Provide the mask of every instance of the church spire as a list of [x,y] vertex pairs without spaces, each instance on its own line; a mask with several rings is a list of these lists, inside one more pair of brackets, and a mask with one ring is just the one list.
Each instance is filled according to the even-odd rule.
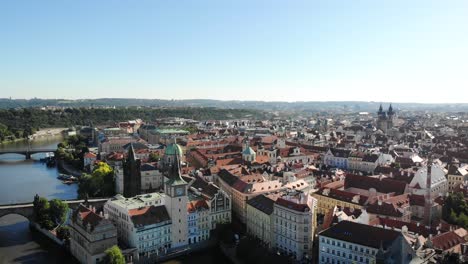
[[381,103],[378,111],[379,114],[383,112],[383,108]]
[[391,115],[394,113],[393,110],[393,109],[391,102],[388,110],[388,114]]

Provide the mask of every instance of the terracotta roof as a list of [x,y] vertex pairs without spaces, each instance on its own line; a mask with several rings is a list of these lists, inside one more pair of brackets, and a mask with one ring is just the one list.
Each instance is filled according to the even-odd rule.
[[449,232],[447,232],[433,237],[431,241],[435,249],[443,250],[444,251],[452,248],[460,244],[465,242],[465,240],[459,236],[453,231]]
[[428,228],[426,228],[424,224],[419,224],[415,222],[406,222],[404,221],[387,218],[385,218],[377,217],[377,222],[375,222],[375,225],[379,225],[389,227],[397,228],[398,229],[402,229],[404,225],[405,226],[407,227],[410,232],[428,237],[431,232]]
[[336,239],[353,243],[377,249],[382,245],[386,248],[390,247],[393,242],[402,234],[396,231],[380,228],[363,224],[356,223],[348,221],[341,221],[341,222],[333,226],[319,234],[319,235]]
[[310,210],[310,209],[307,204],[299,204],[282,198],[278,198],[275,203],[279,205],[287,208],[290,209],[301,212],[306,212]]
[[[368,199],[368,197],[363,195],[356,194],[349,192],[341,190],[335,189],[321,188],[320,190],[315,193],[315,195],[319,195],[342,201],[345,201],[354,204],[365,205]],[[356,196],[359,200],[355,200]],[[329,190],[327,195],[326,193],[328,189]]]
[[205,209],[209,209],[209,207],[205,200],[204,199],[200,199],[202,200],[191,201],[187,203],[187,211],[190,213],[192,213],[199,210]]
[[133,223],[137,227],[155,224],[171,220],[165,206],[161,205],[159,206],[151,206],[135,209],[129,210],[129,214]]
[[410,203],[411,205],[420,206],[425,206],[425,199],[423,195],[418,195],[412,194],[408,197],[410,198]]
[[94,212],[90,209],[86,207],[82,204],[80,204],[78,208],[73,213],[73,219],[75,222],[78,216],[82,221],[84,227],[88,226],[88,224],[90,225],[92,230],[102,221],[109,221]]
[[380,179],[372,177],[355,175],[353,174],[347,174],[345,180],[345,190],[352,187],[360,189],[368,190],[373,187],[377,192],[384,193],[390,193],[394,192],[398,195],[404,193],[407,185],[405,182],[398,181],[387,178]]
[[84,158],[93,159],[94,159],[98,156],[97,155],[91,152],[87,152],[86,154],[85,152]]

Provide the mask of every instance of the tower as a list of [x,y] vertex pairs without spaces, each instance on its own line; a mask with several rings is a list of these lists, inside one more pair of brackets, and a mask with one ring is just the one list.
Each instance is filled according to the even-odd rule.
[[426,188],[425,200],[424,213],[424,221],[427,227],[431,225],[432,211],[432,204],[433,204],[431,192],[432,174],[432,160],[433,159],[429,158],[427,163],[427,167]]
[[389,129],[393,128],[394,122],[394,116],[395,112],[393,110],[392,104],[390,104],[390,105],[387,112],[387,129]]
[[133,197],[140,194],[141,190],[141,171],[140,169],[141,165],[141,161],[138,159],[136,157],[133,145],[131,142],[128,152],[128,157],[124,160],[123,165],[123,172],[124,176],[123,179],[123,194],[126,198]]
[[187,190],[187,182],[184,181],[181,176],[179,155],[175,155],[171,166],[168,171],[168,179],[165,183],[166,205],[168,211],[172,222],[171,239],[173,248],[175,248],[187,245],[188,230],[187,221],[187,205],[188,201]]
[[166,172],[173,162],[175,158],[175,156],[178,156],[179,162],[182,161],[183,155],[183,151],[181,146],[180,145],[176,143],[176,139],[174,139],[174,143],[168,144],[166,147],[164,155],[162,159],[163,166],[162,167]]

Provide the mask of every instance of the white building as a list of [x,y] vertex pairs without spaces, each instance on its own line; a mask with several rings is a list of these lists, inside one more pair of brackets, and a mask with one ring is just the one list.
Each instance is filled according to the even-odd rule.
[[346,169],[348,168],[348,159],[350,152],[349,150],[339,149],[334,149],[330,148],[324,155],[323,159],[323,163],[328,166]]
[[105,250],[117,244],[117,229],[113,224],[102,215],[97,214],[94,208],[88,208],[83,205],[79,205],[78,209],[73,212],[69,226],[70,226],[70,252],[79,262],[84,264],[93,263],[99,263],[105,258]]
[[273,236],[275,248],[282,254],[290,255],[298,260],[302,260],[311,258],[312,248],[313,244],[314,224],[315,215],[314,214],[317,202],[315,198],[302,192],[291,192],[277,199],[274,205],[273,220],[274,218],[273,231]]
[[409,263],[415,255],[413,250],[401,232],[348,221],[342,221],[320,233],[318,237],[319,245],[319,264],[329,264],[333,263],[337,264],[352,263],[361,264],[384,263]]
[[128,240],[128,246],[137,248],[140,255],[155,254],[165,254],[171,247],[171,227],[172,225],[171,220],[165,206],[161,205],[156,206],[152,205],[141,208],[131,209],[128,213],[130,217],[129,226],[131,231]]
[[165,195],[157,193],[152,193],[148,194],[142,195],[130,198],[126,198],[121,195],[117,195],[112,199],[107,202],[104,206],[104,212],[114,224],[117,228],[119,240],[125,244],[130,245],[134,235],[133,230],[133,225],[129,211],[135,209],[147,207],[152,205],[157,206],[164,205],[165,198],[164,200]]
[[159,189],[163,187],[164,177],[163,175],[158,169],[155,165],[148,163],[143,163],[140,168],[141,172],[141,186],[142,192],[147,192],[153,190]]
[[[445,172],[443,168],[437,163],[433,163],[432,165],[419,168],[409,185],[409,189],[411,193],[418,195],[426,195],[427,191],[427,188],[430,188],[431,195],[431,199],[434,199],[440,196],[445,195],[448,191],[448,182],[445,176]],[[427,185],[428,170],[429,171],[431,184],[428,187]]]
[[210,226],[211,228],[210,219],[210,209],[208,205],[204,199],[198,199],[189,202],[187,206],[188,220],[188,244],[193,244],[201,242],[209,239],[210,235]]

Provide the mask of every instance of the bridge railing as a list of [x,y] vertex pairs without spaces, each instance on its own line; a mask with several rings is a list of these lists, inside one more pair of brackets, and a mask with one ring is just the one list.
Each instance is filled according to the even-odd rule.
[[[29,202],[20,203],[8,204],[0,204],[0,208],[3,207],[10,207],[19,206],[32,205],[33,203],[33,201]],[[88,199],[88,202],[96,202],[105,201],[111,199],[112,197],[105,197],[101,198],[98,198]],[[82,199],[68,199],[64,200],[61,200],[66,203],[80,202],[84,202],[86,200]]]

